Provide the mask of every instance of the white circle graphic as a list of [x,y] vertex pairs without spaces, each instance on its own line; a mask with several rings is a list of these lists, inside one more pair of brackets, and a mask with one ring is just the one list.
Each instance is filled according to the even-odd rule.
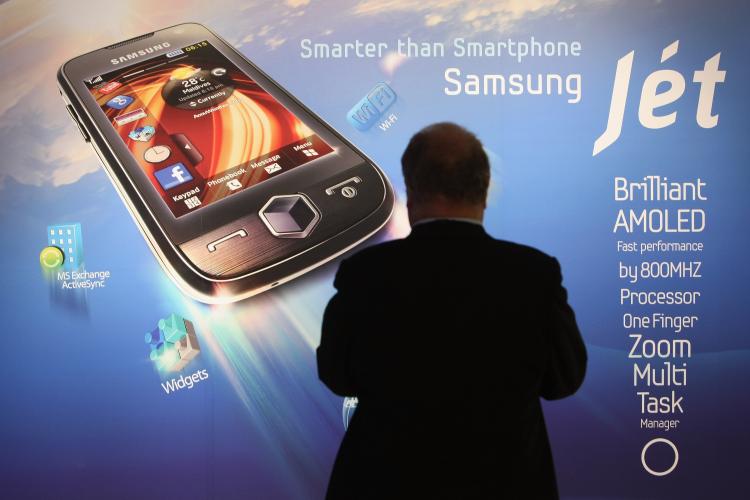
[[152,163],[159,163],[165,160],[169,157],[171,153],[171,149],[167,146],[161,145],[157,145],[147,149],[144,154],[144,158],[147,162]]
[[[679,453],[677,448],[674,443],[667,439],[663,438],[655,438],[650,441],[643,447],[641,455],[641,461],[643,466],[646,471],[655,476],[664,476],[670,474],[677,466],[679,459]],[[674,453],[674,462],[669,468],[664,471],[659,472],[652,469],[647,465],[645,458],[646,453],[650,446],[659,442],[667,444],[671,447]]]

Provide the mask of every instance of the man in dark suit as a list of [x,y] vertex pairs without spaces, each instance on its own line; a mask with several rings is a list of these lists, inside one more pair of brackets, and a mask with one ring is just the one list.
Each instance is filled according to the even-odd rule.
[[489,237],[482,225],[490,176],[489,161],[478,139],[470,132],[452,123],[439,123],[423,129],[412,138],[402,157],[411,233],[408,237],[369,247],[342,261],[334,282],[337,292],[326,308],[317,356],[320,379],[337,395],[359,397],[358,405],[337,455],[326,496],[331,499],[467,499],[471,498],[550,499],[558,497],[553,462],[540,401],[563,398],[576,392],[583,380],[588,357],[564,288],[558,260],[533,248]]

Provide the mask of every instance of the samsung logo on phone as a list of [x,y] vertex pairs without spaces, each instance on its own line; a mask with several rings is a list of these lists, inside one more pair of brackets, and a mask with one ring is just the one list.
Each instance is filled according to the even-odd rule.
[[110,59],[111,65],[116,65],[123,62],[127,62],[134,59],[151,54],[164,49],[169,48],[171,44],[168,42],[164,42],[152,46],[129,53],[118,58],[114,58]]

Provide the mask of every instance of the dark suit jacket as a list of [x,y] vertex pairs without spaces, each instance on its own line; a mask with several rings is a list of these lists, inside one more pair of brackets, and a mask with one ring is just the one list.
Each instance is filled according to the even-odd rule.
[[339,450],[329,484],[327,499],[450,498],[550,499],[558,497],[552,458],[539,397],[557,399],[573,394],[583,382],[587,353],[567,298],[557,260],[533,248],[491,238],[480,225],[460,221],[440,220],[416,225],[407,238],[372,246],[341,262],[334,284],[338,291],[325,309],[320,346],[317,350],[319,377],[335,394],[359,397],[359,403]]

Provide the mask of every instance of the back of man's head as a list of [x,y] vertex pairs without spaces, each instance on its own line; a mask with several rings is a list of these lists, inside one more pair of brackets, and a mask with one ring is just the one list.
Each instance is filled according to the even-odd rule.
[[437,201],[466,205],[485,205],[490,177],[489,161],[481,143],[474,134],[462,127],[453,123],[441,122],[426,127],[413,136],[401,158],[402,168],[410,203],[427,203]]

